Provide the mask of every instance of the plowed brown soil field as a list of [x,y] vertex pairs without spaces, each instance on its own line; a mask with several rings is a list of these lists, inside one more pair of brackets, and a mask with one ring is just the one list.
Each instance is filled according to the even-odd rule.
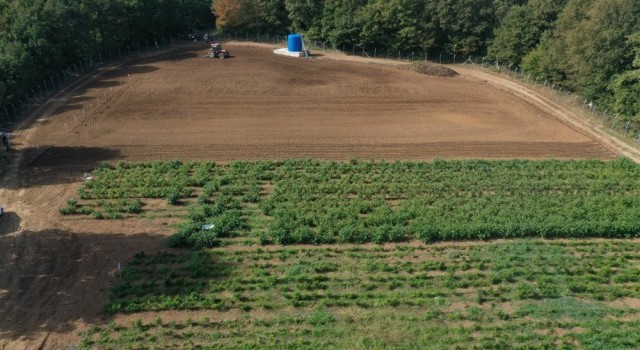
[[[16,126],[12,140],[14,148],[7,160],[10,165],[0,182],[0,200],[7,212],[0,224],[0,349],[65,348],[78,342],[78,332],[112,320],[102,312],[117,268],[141,250],[151,254],[165,248],[163,239],[174,231],[164,219],[105,221],[61,217],[57,211],[75,192],[84,174],[102,161],[164,159],[205,159],[224,162],[235,159],[275,159],[298,157],[344,160],[354,157],[381,159],[430,159],[436,157],[478,158],[610,158],[626,152],[611,139],[593,136],[565,117],[565,110],[531,90],[503,78],[458,66],[460,76],[451,78],[427,76],[397,68],[398,62],[367,60],[328,53],[303,60],[272,55],[269,45],[232,43],[226,46],[235,56],[225,60],[201,58],[206,51],[205,45],[181,47],[112,65],[77,81],[41,105],[24,123]],[[168,313],[162,319],[181,318],[181,313]]]
[[226,60],[201,58],[206,49],[201,46],[145,59],[106,72],[69,98],[66,105],[41,121],[36,134],[42,153],[34,163],[52,165],[58,162],[73,164],[99,159],[210,159],[216,161],[239,159],[278,159],[290,157],[306,157],[343,160],[355,157],[382,159],[430,159],[435,157],[528,158],[611,158],[613,154],[590,136],[570,127],[520,98],[463,75],[459,77],[431,77],[387,65],[340,61],[321,56],[310,59],[296,59],[274,55],[267,46],[225,45],[235,56]]

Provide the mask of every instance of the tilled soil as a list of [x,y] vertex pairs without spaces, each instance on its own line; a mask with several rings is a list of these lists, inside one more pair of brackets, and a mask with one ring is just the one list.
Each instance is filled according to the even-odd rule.
[[100,161],[118,159],[207,159],[218,161],[299,157],[344,160],[354,157],[381,159],[484,158],[611,158],[613,154],[590,136],[573,129],[519,98],[481,82],[463,78],[428,76],[386,65],[339,61],[320,56],[310,59],[297,59],[274,55],[267,46],[225,45],[235,56],[226,60],[202,58],[207,49],[201,46],[149,58],[106,72],[67,100],[66,105],[49,117],[41,118],[36,135],[41,153],[33,165]]

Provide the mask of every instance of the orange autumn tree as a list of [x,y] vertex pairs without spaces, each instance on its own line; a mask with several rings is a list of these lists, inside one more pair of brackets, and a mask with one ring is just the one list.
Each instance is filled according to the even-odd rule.
[[219,28],[224,29],[244,28],[249,29],[260,27],[264,22],[263,16],[265,5],[262,0],[214,0],[212,7],[213,12],[216,17],[216,23]]

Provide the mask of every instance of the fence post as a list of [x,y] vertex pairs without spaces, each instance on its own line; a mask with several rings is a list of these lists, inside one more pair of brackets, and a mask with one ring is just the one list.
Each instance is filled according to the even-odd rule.
[[50,76],[50,78],[52,85],[52,90],[54,86],[54,82],[52,76]]
[[19,100],[20,101],[21,113],[24,113],[23,103],[22,101],[22,97],[20,97]]
[[625,126],[624,137],[628,136],[627,135],[627,134],[631,121],[627,121],[626,125]]
[[616,113],[611,125],[612,129],[615,125],[616,119],[620,116],[618,115],[620,114]]
[[4,108],[6,115],[8,124],[9,122],[10,124],[10,120],[8,112],[6,107],[4,107]]
[[440,53],[439,62],[441,65],[442,63],[442,53]]

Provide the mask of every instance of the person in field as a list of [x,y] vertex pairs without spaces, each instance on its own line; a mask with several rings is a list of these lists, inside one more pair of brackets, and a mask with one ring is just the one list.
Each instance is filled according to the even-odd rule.
[[10,134],[6,132],[2,131],[0,131],[0,138],[7,152],[8,151],[10,150],[9,144],[9,140]]

